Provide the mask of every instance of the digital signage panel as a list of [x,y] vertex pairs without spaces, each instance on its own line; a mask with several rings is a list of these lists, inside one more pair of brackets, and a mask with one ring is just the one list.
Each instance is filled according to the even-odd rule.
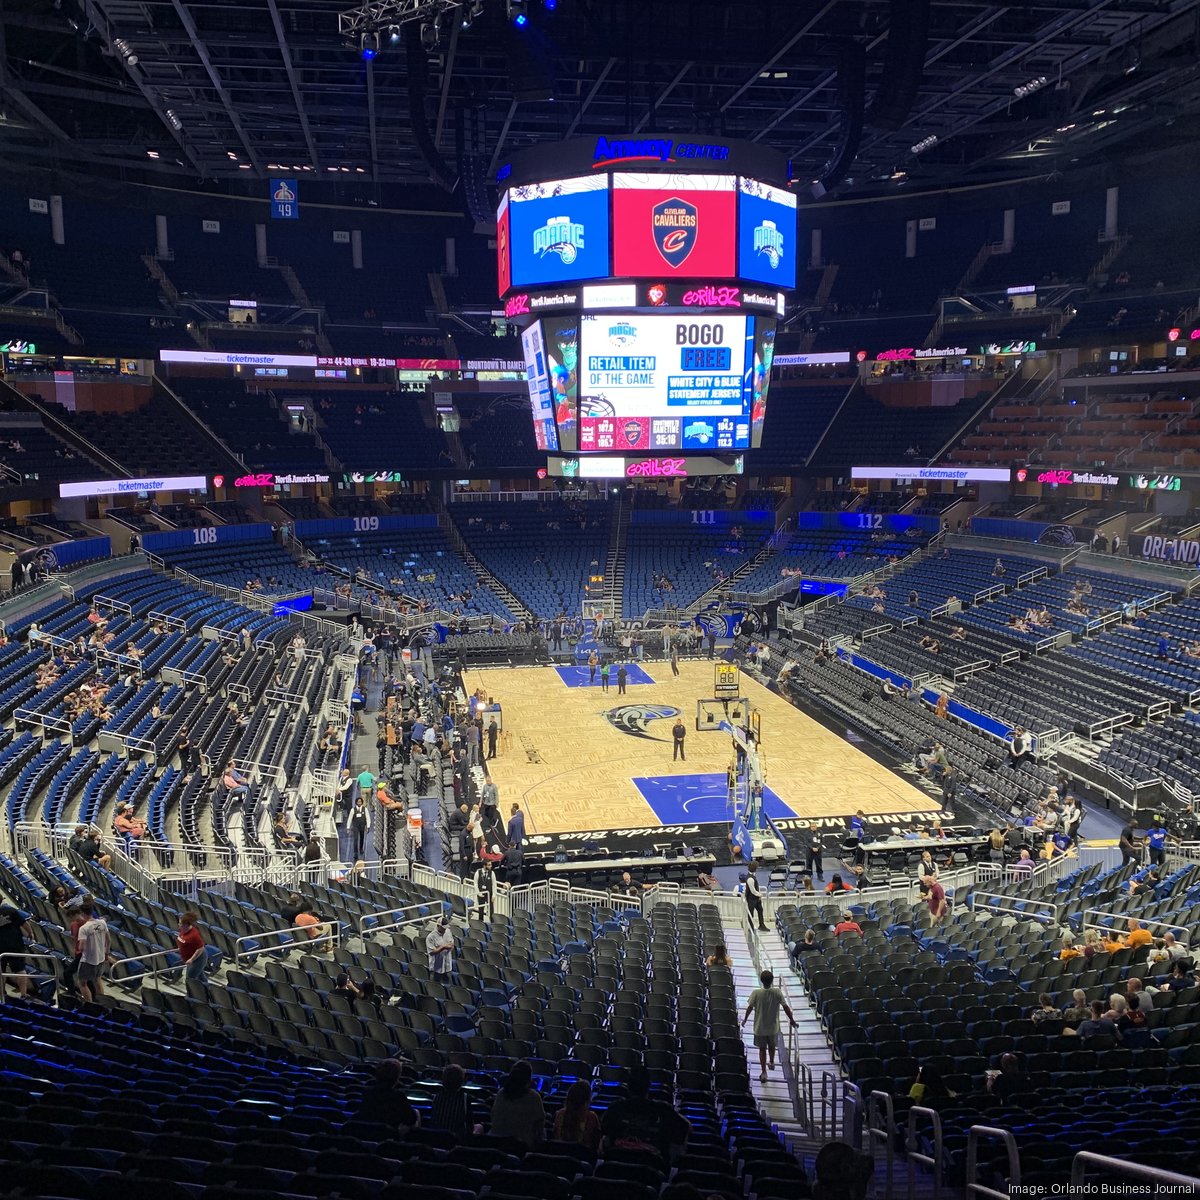
[[548,365],[543,340],[543,331],[540,323],[534,322],[521,335],[537,449],[545,451],[555,451],[559,449],[555,420],[555,407],[551,391]]
[[754,403],[755,320],[742,315],[693,317],[658,314],[618,313],[580,316],[579,383],[579,451],[584,452],[638,451],[649,452],[687,447],[712,451],[742,449],[751,445],[751,414]]
[[722,175],[703,176],[668,173],[659,174],[619,172],[612,175],[614,275],[618,277],[695,278],[727,278],[735,275],[737,177]]
[[500,203],[497,215],[497,259],[498,295],[503,296],[509,291],[512,285],[510,255],[510,220],[507,193],[501,195]]
[[738,182],[738,276],[782,288],[794,288],[796,281],[797,259],[797,200],[794,194],[784,189],[775,188],[755,180],[742,177]]
[[754,326],[753,347],[753,362],[751,386],[751,448],[759,448],[761,444],[774,356],[776,324],[772,319],[750,318]]
[[546,317],[541,323],[551,394],[560,449],[570,452],[578,449],[578,427],[577,412],[579,389],[579,317]]
[[609,276],[609,223],[607,175],[544,182],[511,189],[508,193],[511,286],[547,285]]

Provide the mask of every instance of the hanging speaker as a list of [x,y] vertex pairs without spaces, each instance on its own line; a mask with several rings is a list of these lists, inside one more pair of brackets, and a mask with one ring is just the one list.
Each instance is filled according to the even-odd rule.
[[912,109],[923,75],[928,42],[930,0],[891,0],[887,43],[881,80],[866,115],[867,123],[879,129],[896,130],[903,125]]

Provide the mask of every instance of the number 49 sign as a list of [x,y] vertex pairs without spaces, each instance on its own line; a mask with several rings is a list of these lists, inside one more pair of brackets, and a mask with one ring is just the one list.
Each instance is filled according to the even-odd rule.
[[270,179],[271,214],[273,219],[298,219],[299,215],[297,182],[293,179]]

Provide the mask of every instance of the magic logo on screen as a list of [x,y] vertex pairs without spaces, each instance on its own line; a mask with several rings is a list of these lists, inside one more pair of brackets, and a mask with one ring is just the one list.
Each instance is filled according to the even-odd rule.
[[602,136],[597,138],[593,159],[593,169],[628,162],[673,162],[679,159],[721,161],[727,160],[730,153],[729,146],[717,144],[677,143],[670,139],[609,139]]

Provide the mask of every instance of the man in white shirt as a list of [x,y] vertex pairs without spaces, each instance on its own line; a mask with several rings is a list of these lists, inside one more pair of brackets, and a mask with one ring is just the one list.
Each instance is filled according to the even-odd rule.
[[1032,758],[1032,736],[1022,727],[1016,727],[1013,732],[1009,749],[1010,759],[1009,766],[1015,769],[1024,761]]
[[431,975],[437,981],[446,985],[451,984],[454,965],[454,939],[449,927],[449,918],[444,912],[426,938],[426,947]]
[[1147,967],[1154,967],[1160,964],[1164,964],[1168,967],[1177,959],[1187,957],[1188,952],[1187,946],[1177,940],[1172,932],[1168,931],[1163,936],[1161,944],[1150,948],[1147,960]]
[[93,910],[91,918],[80,928],[77,936],[81,951],[81,960],[76,976],[76,983],[83,1000],[90,1002],[104,994],[101,976],[111,950],[111,939],[107,924],[103,916]]

